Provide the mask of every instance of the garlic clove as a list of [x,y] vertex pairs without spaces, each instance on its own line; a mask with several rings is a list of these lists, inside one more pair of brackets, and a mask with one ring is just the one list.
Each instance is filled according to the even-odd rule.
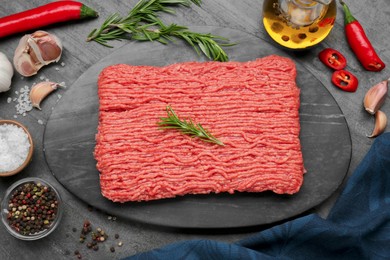
[[16,70],[22,75],[28,77],[36,74],[38,70],[44,66],[49,64],[53,62],[57,62],[61,57],[62,53],[62,44],[60,40],[54,35],[48,33],[44,31],[37,31],[32,34],[23,36],[19,42],[18,46],[15,51],[14,58],[14,65]]
[[59,85],[60,84],[52,82],[48,82],[44,81],[46,82],[41,82],[33,86],[30,92],[30,100],[32,104],[32,106],[40,110],[41,110],[40,105],[43,99],[47,97],[50,93],[57,89]]
[[366,94],[364,100],[364,104],[365,110],[369,113],[373,115],[378,111],[385,101],[388,90],[388,83],[389,79],[388,80],[382,81],[370,88]]
[[40,64],[34,64],[30,56],[26,53],[22,53],[18,58],[16,62],[15,64],[14,62],[15,68],[22,76],[28,77],[37,74],[38,70],[44,65]]
[[373,131],[371,135],[370,135],[366,137],[372,138],[377,136],[383,133],[387,125],[387,117],[385,113],[379,110],[375,113],[375,126]]
[[60,40],[54,35],[48,33],[44,31],[37,31],[30,35],[32,36],[28,40],[28,42],[31,47],[31,52],[30,50],[31,55],[35,61],[39,61],[41,63],[45,65],[49,64],[53,62],[57,62],[61,58],[62,52],[62,44]]
[[39,70],[37,69],[36,69],[35,65],[29,56],[28,51],[27,41],[30,35],[26,35],[21,38],[17,47],[15,51],[13,61],[16,71],[17,71],[22,75],[27,77],[30,76],[34,75]]

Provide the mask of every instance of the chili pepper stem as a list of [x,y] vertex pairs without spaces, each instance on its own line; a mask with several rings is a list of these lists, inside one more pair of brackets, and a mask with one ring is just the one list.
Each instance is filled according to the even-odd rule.
[[80,18],[90,18],[88,17],[95,18],[99,16],[99,15],[96,11],[89,7],[85,5],[82,5],[82,6],[80,10]]
[[343,7],[344,12],[345,16],[345,25],[346,25],[352,22],[356,21],[356,18],[352,15],[350,10],[346,3],[344,1],[340,0],[339,1],[340,3]]

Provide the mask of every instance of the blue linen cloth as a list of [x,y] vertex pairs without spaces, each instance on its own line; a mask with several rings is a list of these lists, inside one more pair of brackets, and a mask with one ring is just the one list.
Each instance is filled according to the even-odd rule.
[[126,258],[126,260],[135,259],[333,259],[390,259],[390,133],[385,133],[376,139],[371,148],[348,181],[342,193],[326,219],[322,218],[315,214],[304,216],[260,232],[248,238],[232,244],[209,240],[192,240],[171,244],[165,247]]

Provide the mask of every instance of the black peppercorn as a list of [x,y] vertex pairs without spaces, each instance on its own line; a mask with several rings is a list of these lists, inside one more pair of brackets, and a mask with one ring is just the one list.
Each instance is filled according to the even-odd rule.
[[[55,219],[58,211],[58,203],[57,196],[54,190],[38,182],[29,182],[17,187],[11,196],[8,202],[8,212],[7,217],[9,225],[17,232],[23,235],[33,235],[36,233],[42,232],[50,227]],[[49,209],[44,205],[48,203],[54,203],[55,207]]]

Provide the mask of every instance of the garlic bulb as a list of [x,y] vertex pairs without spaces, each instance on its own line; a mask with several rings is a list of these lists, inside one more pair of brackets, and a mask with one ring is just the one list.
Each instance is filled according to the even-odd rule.
[[32,34],[23,36],[20,41],[18,46],[15,51],[13,62],[16,70],[22,75],[28,77],[36,74],[38,70],[44,66],[49,64],[53,62],[58,62],[61,56],[62,52],[62,44],[60,40],[54,35],[48,33],[44,31],[37,31]]
[[4,92],[9,90],[11,85],[11,81],[14,71],[11,63],[6,56],[6,55],[1,52],[0,53],[0,92]]

